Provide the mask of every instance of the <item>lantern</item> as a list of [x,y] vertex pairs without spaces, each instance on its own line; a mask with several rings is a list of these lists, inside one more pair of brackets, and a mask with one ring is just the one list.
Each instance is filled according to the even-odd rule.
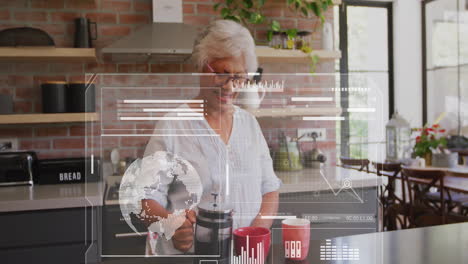
[[390,162],[400,162],[404,158],[406,158],[405,155],[410,147],[410,143],[411,129],[409,123],[401,116],[396,111],[392,116],[386,126],[386,160]]

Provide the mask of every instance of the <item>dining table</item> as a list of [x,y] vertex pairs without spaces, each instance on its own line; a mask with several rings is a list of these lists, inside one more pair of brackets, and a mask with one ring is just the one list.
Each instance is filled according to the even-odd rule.
[[[432,167],[430,168],[444,170],[446,173],[444,177],[444,188],[447,190],[461,193],[468,194],[468,170],[463,170],[463,172],[459,172],[446,168],[440,168]],[[396,177],[393,172],[380,171],[379,173],[373,169],[369,169],[369,171],[367,172],[362,171],[362,173],[373,173],[379,175],[391,177],[401,178],[399,174]],[[408,177],[408,180],[413,183],[424,184],[429,184],[433,181],[430,179]],[[358,167],[345,166],[344,168],[360,171]],[[436,183],[436,186],[440,185],[440,183]],[[341,168],[343,166],[339,165]]]

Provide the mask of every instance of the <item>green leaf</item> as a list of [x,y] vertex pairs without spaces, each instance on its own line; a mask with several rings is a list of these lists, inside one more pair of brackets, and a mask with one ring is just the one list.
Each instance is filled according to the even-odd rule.
[[245,7],[249,9],[253,7],[253,1],[251,0],[243,0],[243,2],[242,2]]
[[308,14],[308,11],[306,7],[301,7],[301,10],[305,17],[306,16],[307,18]]
[[233,0],[226,0],[226,4],[229,5],[233,3]]
[[224,7],[221,11],[221,16],[225,19],[227,19],[228,16],[231,16],[231,11],[230,9],[225,7],[225,9]]
[[322,13],[320,16],[320,20],[323,25],[325,22],[325,17]]
[[219,7],[221,3],[217,3],[213,6],[213,10],[217,11],[217,10]]
[[225,17],[224,18],[224,19],[231,20],[232,20],[239,23],[241,22],[239,17],[237,16],[229,15]]
[[249,22],[253,24],[259,24],[263,22],[264,18],[264,16],[259,13],[253,13],[249,14],[251,15],[249,19]]
[[272,30],[268,30],[267,35],[268,42],[269,41],[271,41],[272,40],[273,32]]
[[312,2],[314,3],[310,3],[310,8],[317,17],[319,17],[321,13],[321,12],[317,4],[318,3]]
[[287,4],[290,5],[294,3],[296,1],[294,0],[287,0]]
[[265,3],[265,0],[257,0],[258,6],[259,7],[263,7]]
[[280,31],[281,28],[279,22],[275,20],[273,20],[271,24],[271,29],[274,31]]
[[286,30],[286,33],[290,39],[292,39],[296,37],[297,35],[297,29],[290,29]]
[[243,18],[250,19],[251,17],[251,15],[252,13],[245,9],[241,9],[240,12],[240,16]]

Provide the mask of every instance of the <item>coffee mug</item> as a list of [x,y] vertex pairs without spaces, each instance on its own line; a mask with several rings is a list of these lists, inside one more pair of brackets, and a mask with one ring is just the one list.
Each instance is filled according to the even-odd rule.
[[234,237],[234,241],[235,251],[237,256],[244,256],[248,259],[256,259],[258,264],[263,264],[268,255],[270,247],[271,241],[271,232],[269,229],[261,227],[243,227],[236,229],[233,233]]
[[310,237],[310,221],[306,219],[286,219],[282,221],[282,231],[283,243],[285,254],[285,259],[298,260],[303,260],[307,258],[309,249]]

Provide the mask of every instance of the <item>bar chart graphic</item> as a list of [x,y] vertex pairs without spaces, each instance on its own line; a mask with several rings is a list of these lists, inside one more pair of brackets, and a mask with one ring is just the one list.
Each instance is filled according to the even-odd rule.
[[359,254],[359,248],[352,248],[350,247],[346,244],[336,245],[338,244],[333,244],[331,240],[327,239],[325,243],[321,243],[320,250],[320,260],[337,260],[350,261],[354,260],[358,261],[360,259]]
[[241,247],[241,252],[237,257],[234,253],[234,241],[232,241],[231,246],[231,259],[230,263],[233,264],[263,264],[265,260],[264,251],[264,243],[262,242],[258,243],[253,247],[252,247],[250,251],[249,242],[249,236],[247,236],[246,239],[246,247]]

